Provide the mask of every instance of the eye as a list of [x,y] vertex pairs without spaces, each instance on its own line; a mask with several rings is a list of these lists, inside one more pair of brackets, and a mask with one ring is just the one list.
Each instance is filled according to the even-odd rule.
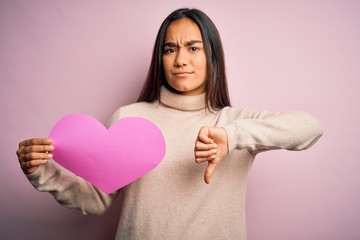
[[175,52],[175,49],[171,48],[168,48],[164,49],[163,53],[164,51],[164,54],[169,54]]
[[200,48],[196,47],[191,47],[190,50],[192,52],[196,52],[200,50]]

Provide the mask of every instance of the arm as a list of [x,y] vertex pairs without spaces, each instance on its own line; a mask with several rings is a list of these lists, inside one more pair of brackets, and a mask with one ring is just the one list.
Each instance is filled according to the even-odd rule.
[[57,202],[58,202],[65,207],[80,210],[84,214],[102,214],[108,209],[118,193],[118,191],[109,195],[102,192],[92,185],[83,179],[61,168],[56,166],[50,162],[49,162],[40,166],[32,173],[26,175],[33,186],[38,190],[42,192],[48,192],[53,195]]
[[323,129],[319,121],[309,114],[302,112],[270,113],[266,111],[257,112],[247,109],[233,114],[231,108],[224,110],[223,117],[218,118],[221,126],[222,119],[230,117],[234,120],[222,127],[203,127],[199,132],[194,151],[196,163],[209,162],[205,172],[204,179],[208,184],[215,169],[228,152],[234,149],[245,149],[254,154],[264,151],[274,149],[301,150],[307,149],[315,143],[323,134]]
[[274,149],[301,150],[305,150],[314,144],[323,134],[323,129],[320,122],[313,116],[307,113],[298,111],[281,113],[270,113],[266,111],[258,112],[246,109],[239,115],[243,115],[224,127],[228,136],[228,145],[230,150],[235,148],[240,149],[247,149],[251,152],[256,153],[263,151]]

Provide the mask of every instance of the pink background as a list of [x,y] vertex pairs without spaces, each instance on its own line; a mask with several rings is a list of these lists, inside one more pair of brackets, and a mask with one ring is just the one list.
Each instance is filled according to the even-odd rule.
[[151,1],[39,1],[0,0],[0,60],[1,164],[0,187],[1,191],[0,222],[0,239],[112,239],[115,234],[119,213],[118,201],[104,216],[83,216],[73,210],[65,209],[55,202],[50,194],[37,192],[27,181],[19,167],[15,153],[19,141],[26,138],[47,136],[53,124],[65,114],[80,113],[92,115],[104,123],[118,107],[135,101],[138,95],[147,71],[156,33],[163,19],[174,9],[185,6],[201,8],[210,16],[219,28],[225,49],[228,76],[233,106],[238,108],[249,107],[273,111],[304,110],[318,117],[322,122],[326,131],[322,139],[306,152],[273,151],[258,156],[249,178],[247,200],[248,240],[277,240],[360,239],[360,160],[356,153],[360,128],[359,87],[360,65],[360,1],[333,1],[329,0],[307,1],[195,1],[188,0],[178,1],[155,0]]

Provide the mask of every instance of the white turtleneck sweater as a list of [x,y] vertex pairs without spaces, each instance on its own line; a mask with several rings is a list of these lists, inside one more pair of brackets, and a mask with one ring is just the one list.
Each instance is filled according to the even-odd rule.
[[[49,191],[59,203],[66,207],[78,209],[84,214],[100,214],[107,210],[117,195],[121,196],[122,207],[116,239],[134,240],[159,239],[179,240],[222,239],[246,239],[245,212],[245,203],[246,181],[249,170],[256,154],[266,150],[277,149],[302,150],[311,146],[323,133],[321,125],[317,119],[304,112],[271,113],[264,111],[255,111],[248,109],[238,110],[228,107],[212,113],[205,109],[205,94],[194,96],[182,96],[171,92],[163,87],[161,91],[160,101],[150,103],[140,102],[123,107],[116,111],[110,120],[110,124],[123,117],[143,117],[153,122],[161,129],[166,141],[166,154],[160,165],[136,181],[109,195],[102,192],[81,178],[65,171],[49,162],[27,176],[31,183],[40,191]],[[196,164],[194,158],[194,144],[201,126],[212,126],[223,127],[228,135],[229,153],[215,170],[210,185],[204,184],[203,175],[207,164]]]

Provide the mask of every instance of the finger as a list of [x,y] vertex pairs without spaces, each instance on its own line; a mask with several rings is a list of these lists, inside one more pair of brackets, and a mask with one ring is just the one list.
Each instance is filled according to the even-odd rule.
[[204,178],[205,183],[209,184],[215,169],[217,167],[218,163],[211,161],[208,164],[208,165],[205,171]]
[[195,146],[195,150],[198,151],[202,151],[214,149],[218,146],[215,143],[211,144],[205,144],[199,141],[196,141]]
[[216,155],[212,155],[212,156],[201,158],[195,158],[195,162],[197,163],[201,163],[215,160],[216,159]]
[[31,138],[33,139],[29,139],[22,141],[19,145],[19,147],[24,146],[24,147],[28,146],[37,145],[51,145],[52,143],[51,139],[47,138]]
[[50,152],[54,150],[54,146],[50,145],[32,145],[27,147],[21,146],[16,152],[17,156],[20,157],[21,155],[33,152],[46,152],[46,153]]
[[199,132],[198,136],[198,140],[203,143],[207,144],[211,144],[215,142],[210,138],[208,137],[209,135],[209,127],[202,127]]
[[37,160],[48,160],[52,158],[53,156],[52,154],[42,153],[35,153],[31,152],[33,153],[24,154],[19,157],[19,161],[22,162],[27,162]]
[[209,157],[216,154],[217,152],[217,150],[215,149],[207,151],[196,151],[195,153],[195,157],[198,158],[204,158]]
[[25,170],[35,167],[39,166],[48,162],[48,159],[36,159],[38,160],[34,160],[25,162],[21,162],[21,167],[24,171]]
[[20,153],[25,154],[33,152],[41,153],[50,152],[54,150],[54,146],[50,145],[33,145],[31,146],[23,147],[20,149]]

